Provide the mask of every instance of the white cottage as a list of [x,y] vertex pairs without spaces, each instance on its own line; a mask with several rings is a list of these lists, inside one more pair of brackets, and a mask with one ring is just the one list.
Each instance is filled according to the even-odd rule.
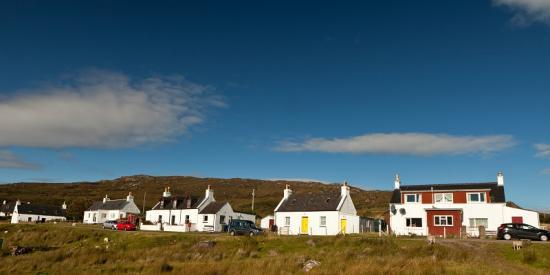
[[269,215],[261,219],[260,224],[260,228],[265,229],[270,229],[274,226],[275,222],[274,217],[273,215]]
[[359,233],[359,217],[353,203],[350,193],[350,188],[345,182],[341,187],[340,193],[297,194],[294,194],[287,184],[285,189],[283,198],[275,209],[275,225],[277,226],[279,234],[290,235],[333,235],[342,234]]
[[12,224],[23,222],[36,222],[59,221],[66,221],[66,212],[67,206],[65,202],[60,206],[54,206],[28,203],[24,204],[17,200],[14,208],[11,220]]
[[125,199],[118,199],[112,200],[106,195],[102,201],[96,201],[84,212],[83,223],[88,224],[100,224],[106,221],[113,220],[124,219],[130,214],[140,214],[141,212],[135,203],[134,198],[131,191]]
[[190,196],[173,196],[170,191],[169,187],[165,189],[161,198],[157,204],[150,210],[146,212],[146,220],[154,225],[141,225],[141,230],[146,230],[182,232],[196,231],[207,232],[220,232],[231,219],[245,219],[254,221],[256,216],[243,213],[235,212],[228,202],[217,202],[214,197],[214,192],[208,185],[204,197],[197,199]]

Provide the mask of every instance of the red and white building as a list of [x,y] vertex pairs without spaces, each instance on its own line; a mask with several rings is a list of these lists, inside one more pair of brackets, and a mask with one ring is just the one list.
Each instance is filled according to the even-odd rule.
[[495,232],[500,224],[513,222],[525,223],[539,228],[539,217],[538,212],[506,206],[503,174],[499,171],[496,182],[476,183],[442,184],[408,185],[402,185],[398,175],[395,177],[394,189],[390,203],[389,223],[391,232],[396,235],[406,235],[461,236],[465,234],[471,236],[478,236],[480,226],[484,226],[487,233]]

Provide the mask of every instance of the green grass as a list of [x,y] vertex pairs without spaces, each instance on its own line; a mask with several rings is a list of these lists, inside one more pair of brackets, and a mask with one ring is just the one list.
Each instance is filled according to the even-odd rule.
[[[424,274],[459,273],[464,274],[542,274],[550,272],[550,245],[534,244],[522,251],[513,251],[510,243],[453,240],[439,241],[434,245],[428,245],[424,239],[381,238],[371,235],[354,235],[330,237],[289,236],[231,237],[225,234],[142,232],[119,232],[99,229],[93,226],[80,226],[73,227],[68,224],[22,225],[0,224],[0,237],[5,240],[4,249],[0,259],[0,274],[43,273],[52,274],[75,273],[87,274],[108,273],[125,273],[158,274],[164,273],[187,274],[302,274],[303,263],[311,259],[320,261],[322,265],[309,272],[313,274]],[[29,254],[15,257],[9,255],[7,247],[16,245],[36,247],[36,251]],[[198,247],[197,243],[207,240],[217,243],[213,248]],[[105,237],[111,240],[107,243],[103,242]]]

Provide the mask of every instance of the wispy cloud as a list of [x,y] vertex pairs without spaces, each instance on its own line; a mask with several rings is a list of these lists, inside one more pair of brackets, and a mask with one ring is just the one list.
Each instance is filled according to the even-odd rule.
[[541,170],[540,174],[545,175],[550,175],[550,168],[546,168],[542,170]]
[[534,146],[537,152],[536,155],[538,157],[550,157],[550,144],[546,144],[540,143],[539,144],[535,144]]
[[188,133],[189,128],[204,121],[207,108],[212,106],[221,107],[226,105],[220,97],[213,94],[210,87],[193,83],[180,76],[159,76],[135,80],[121,73],[94,70],[86,72],[66,80],[61,84],[20,92],[15,96],[4,100],[0,99],[0,146],[19,146],[52,148],[77,147],[113,148],[118,147],[130,147],[142,144],[171,141],[181,135]]
[[19,157],[10,151],[6,150],[0,150],[0,168],[17,169],[27,169],[34,170],[39,168],[39,166],[23,160]]
[[354,137],[329,139],[325,138],[311,138],[299,142],[291,141],[282,141],[274,150],[286,152],[297,152],[306,151],[317,152],[340,153],[367,154],[396,154],[426,156],[433,155],[479,154],[489,154],[509,148],[516,144],[512,136],[506,135],[472,136],[454,136],[446,134],[410,133],[373,133]]
[[494,5],[507,7],[512,10],[514,14],[512,18],[512,24],[519,26],[527,26],[535,22],[550,24],[550,1],[546,0],[493,0]]

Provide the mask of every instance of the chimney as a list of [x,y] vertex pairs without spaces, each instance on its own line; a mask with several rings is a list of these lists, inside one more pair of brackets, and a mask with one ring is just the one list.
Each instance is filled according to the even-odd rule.
[[110,200],[108,196],[109,195],[105,195],[105,197],[103,199],[103,203],[105,203]]
[[21,201],[18,199],[17,198],[16,205],[21,205]]
[[214,190],[212,190],[210,185],[209,184],[205,192],[205,199],[207,198],[211,198],[213,199],[214,192],[212,191]]
[[164,192],[163,193],[163,197],[168,198],[166,197],[171,197],[170,187],[166,187]]
[[173,207],[171,208],[176,209],[177,207],[177,198],[174,198],[173,201]]
[[134,199],[133,194],[132,196],[132,192],[129,192],[129,193],[126,199],[128,202],[132,202]]
[[63,210],[66,210],[67,208],[66,202],[64,201],[61,207]]
[[503,186],[504,184],[504,177],[503,172],[498,172],[497,177],[497,185],[499,186]]
[[7,201],[5,200],[3,200],[3,205],[6,205]]
[[400,179],[399,174],[396,174],[395,176],[394,185],[394,189],[400,189]]
[[341,197],[345,197],[349,195],[350,193],[350,186],[349,188],[348,184],[346,180],[341,187]]
[[284,190],[284,199],[288,199],[290,196],[291,194],[292,196],[292,190],[288,187],[291,187],[287,184]]

